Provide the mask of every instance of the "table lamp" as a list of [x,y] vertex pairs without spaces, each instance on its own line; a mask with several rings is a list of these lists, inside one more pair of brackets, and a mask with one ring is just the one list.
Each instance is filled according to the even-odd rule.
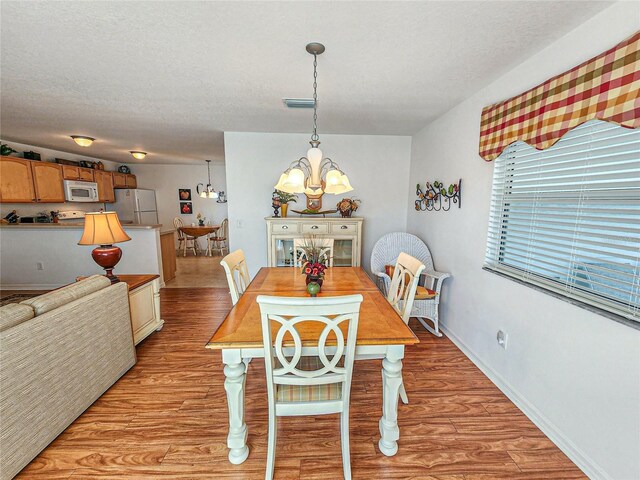
[[122,256],[122,251],[119,247],[112,245],[115,243],[128,241],[132,239],[124,232],[116,212],[98,212],[94,213],[86,213],[85,218],[84,231],[82,237],[78,243],[80,245],[100,245],[92,251],[92,257],[96,263],[105,269],[107,278],[113,283],[119,282],[118,277],[113,274],[113,269],[120,260]]

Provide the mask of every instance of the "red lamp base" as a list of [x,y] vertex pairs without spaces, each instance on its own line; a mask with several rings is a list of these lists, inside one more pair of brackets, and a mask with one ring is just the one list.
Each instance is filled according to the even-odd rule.
[[111,245],[102,245],[92,250],[92,257],[97,264],[104,268],[106,272],[106,276],[112,283],[116,283],[120,281],[113,273],[113,269],[121,259],[122,255],[122,251],[119,247]]

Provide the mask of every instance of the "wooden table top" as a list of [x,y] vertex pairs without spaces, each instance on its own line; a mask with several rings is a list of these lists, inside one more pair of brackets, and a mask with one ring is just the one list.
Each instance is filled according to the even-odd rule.
[[[127,283],[130,291],[135,289],[160,277],[156,274],[119,274],[118,275],[116,271],[116,275],[120,280],[122,282]],[[89,277],[84,276],[76,277],[76,282]]]
[[[346,295],[361,293],[364,299],[361,307],[357,341],[357,345],[406,345],[420,343],[415,335],[391,306],[361,267],[334,267],[327,270],[319,297]],[[254,348],[263,346],[260,311],[256,299],[258,295],[267,295],[301,297],[307,297],[305,278],[298,268],[284,267],[265,267],[260,270],[238,302],[231,310],[208,343],[206,348],[217,349],[240,348]],[[304,345],[315,345],[322,326],[317,322],[302,324],[299,331]],[[272,333],[275,339],[278,326],[273,322]],[[346,336],[346,324],[342,324],[343,332]]]
[[214,225],[210,226],[183,226],[179,228],[182,232],[189,236],[196,237],[202,236],[216,231],[221,227],[218,225]]

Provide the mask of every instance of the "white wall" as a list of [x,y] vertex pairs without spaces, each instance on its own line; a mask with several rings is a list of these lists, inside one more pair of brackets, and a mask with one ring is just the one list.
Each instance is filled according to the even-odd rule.
[[[0,216],[4,218],[9,212],[16,210],[19,216],[32,216],[40,212],[60,211],[71,210],[79,210],[88,212],[97,211],[105,208],[105,204],[100,203],[30,203],[24,204],[0,203]],[[55,162],[55,158],[63,158],[68,160],[77,161],[83,160],[95,162],[102,161],[106,170],[115,171],[120,164],[111,161],[60,151],[9,141],[1,141],[19,152],[20,153],[12,156],[22,157],[22,153],[26,151],[33,151],[41,154],[41,161]]]
[[[174,217],[180,217],[186,225],[197,223],[196,216],[199,212],[214,224],[219,224],[227,215],[227,203],[218,203],[213,199],[204,199],[197,196],[196,187],[198,183],[207,183],[207,169],[204,160],[201,165],[147,165],[135,164],[130,166],[131,170],[137,177],[137,184],[139,188],[156,189],[156,195],[159,221],[162,225],[162,231],[173,229],[173,221]],[[226,177],[224,164],[211,162],[211,181],[216,191],[226,191]],[[184,215],[180,214],[178,191],[181,188],[190,188],[192,195],[193,215]]]
[[[267,245],[265,217],[272,215],[271,196],[280,175],[291,162],[305,155],[308,148],[309,135],[235,132],[225,132],[225,157],[229,200],[230,246],[232,250],[240,248],[244,250],[252,277],[267,261]],[[343,197],[355,197],[363,201],[356,215],[364,218],[362,264],[368,269],[371,250],[376,240],[385,233],[404,230],[406,226],[407,200],[406,186],[408,177],[411,142],[410,137],[393,136],[337,135],[321,135],[321,148],[326,156],[336,161],[349,177],[354,190],[344,195],[323,195],[323,207],[333,207]],[[304,209],[306,200],[302,194],[297,203],[290,204],[289,208]]]
[[[95,246],[77,245],[82,235],[83,227],[60,227],[51,225],[35,226],[18,226],[0,227],[0,289],[52,289],[74,282],[77,276],[96,274],[103,274],[104,270],[93,261],[91,253]],[[142,228],[133,226],[124,226],[124,230],[131,237],[131,241],[123,242],[116,245],[123,250],[123,257],[114,270],[116,274],[162,274],[159,238],[159,229]],[[37,270],[36,262],[42,262],[45,270]]]
[[[640,331],[636,330],[553,297],[482,270],[486,239],[493,166],[478,156],[479,127],[482,107],[515,95],[604,51],[630,35],[640,27],[640,8],[636,2],[620,2],[609,8],[445,114],[413,137],[410,181],[408,186],[414,188],[417,182],[438,179],[446,183],[463,178],[462,208],[444,212],[408,212],[408,231],[422,237],[431,248],[438,270],[453,272],[453,278],[444,288],[441,317],[447,332],[492,379],[592,478],[640,479]],[[504,350],[495,342],[498,328],[508,332],[508,348]]]

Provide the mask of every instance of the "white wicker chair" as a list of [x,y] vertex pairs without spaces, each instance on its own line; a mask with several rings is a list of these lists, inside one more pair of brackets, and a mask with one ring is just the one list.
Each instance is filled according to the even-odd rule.
[[[442,286],[445,279],[451,277],[449,273],[439,272],[434,269],[432,257],[426,244],[419,238],[412,234],[401,232],[397,232],[384,235],[374,246],[371,257],[371,271],[375,275],[378,286],[386,296],[392,280],[385,272],[385,265],[395,265],[400,253],[404,252],[421,261],[427,268],[421,273],[424,278],[424,286],[437,292],[435,298],[424,300],[415,300],[411,316],[417,317],[423,327],[438,337],[442,336],[439,327],[439,304]],[[432,322],[433,326],[429,325],[428,320]]]

